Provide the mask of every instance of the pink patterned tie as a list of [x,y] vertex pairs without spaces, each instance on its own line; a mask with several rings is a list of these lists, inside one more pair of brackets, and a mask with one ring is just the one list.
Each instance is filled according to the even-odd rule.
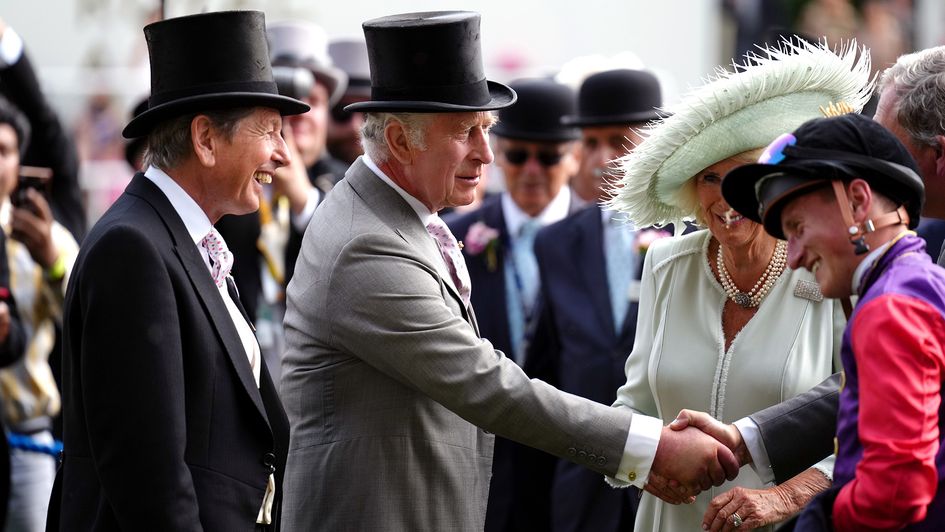
[[226,278],[229,274],[233,264],[233,255],[227,248],[225,243],[222,237],[215,228],[211,227],[210,232],[199,242],[208,252],[212,265],[211,275],[216,285],[221,289],[225,284]]
[[447,265],[454,283],[465,305],[469,305],[471,290],[471,282],[468,271],[457,241],[445,223],[437,216],[432,216],[426,227],[427,231],[436,241],[442,256]]

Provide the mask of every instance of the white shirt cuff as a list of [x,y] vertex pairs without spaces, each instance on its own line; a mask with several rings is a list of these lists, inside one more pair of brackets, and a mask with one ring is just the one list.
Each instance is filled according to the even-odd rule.
[[23,50],[23,40],[12,28],[8,27],[4,30],[2,38],[0,38],[0,68],[5,68],[16,64],[21,58]]
[[760,431],[756,423],[747,416],[734,422],[735,427],[739,430],[746,447],[752,459],[751,466],[762,481],[766,484],[774,483],[775,477]]
[[291,217],[293,227],[300,233],[304,233],[319,203],[321,193],[318,188],[312,187],[309,191],[305,205],[300,213]]
[[629,484],[638,487],[642,487],[648,477],[650,470],[652,466],[663,427],[661,419],[635,413],[632,418],[625,449],[615,477],[616,482],[611,484],[617,486]]

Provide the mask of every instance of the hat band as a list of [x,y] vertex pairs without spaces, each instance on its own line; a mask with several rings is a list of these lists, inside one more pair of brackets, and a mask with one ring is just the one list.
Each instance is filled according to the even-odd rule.
[[278,90],[274,81],[239,81],[237,82],[226,82],[205,84],[173,90],[169,90],[153,93],[149,99],[149,108],[153,108],[159,105],[191,97],[209,95],[221,95],[229,93],[263,93],[277,96]]
[[457,85],[445,85],[410,87],[372,87],[372,101],[421,101],[443,103],[458,105],[474,106],[487,105],[492,99],[486,78],[477,82]]

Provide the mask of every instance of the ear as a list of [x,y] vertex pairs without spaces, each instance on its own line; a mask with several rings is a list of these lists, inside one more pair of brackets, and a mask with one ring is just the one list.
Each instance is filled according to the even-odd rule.
[[854,220],[857,224],[861,224],[871,217],[871,210],[873,202],[872,192],[871,188],[867,182],[860,178],[856,178],[847,185],[847,190],[848,200],[850,201]]
[[945,179],[945,136],[941,135],[937,135],[935,138],[936,142],[936,146],[934,148],[936,152],[936,156],[935,160],[936,166],[936,173],[939,179]]
[[211,167],[215,165],[216,150],[218,139],[216,131],[207,115],[197,115],[190,123],[192,147],[199,162],[206,167]]
[[403,125],[398,120],[391,120],[384,129],[384,137],[391,155],[402,165],[407,165],[411,163],[413,158],[413,149],[410,143]]

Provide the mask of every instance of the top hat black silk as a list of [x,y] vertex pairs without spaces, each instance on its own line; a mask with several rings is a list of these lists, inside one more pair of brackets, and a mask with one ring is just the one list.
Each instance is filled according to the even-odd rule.
[[500,110],[497,124],[492,128],[491,133],[500,137],[531,141],[562,142],[576,140],[581,136],[578,127],[562,124],[562,117],[574,113],[576,109],[576,98],[573,90],[567,86],[542,77],[515,81],[510,84],[518,96],[518,102],[513,106]]
[[841,116],[809,120],[793,131],[794,143],[785,145],[782,150],[784,158],[776,163],[749,164],[736,168],[727,174],[722,183],[722,194],[731,207],[747,218],[764,225],[767,232],[778,238],[784,238],[781,226],[781,212],[790,200],[815,188],[828,185],[834,178],[846,181],[855,178],[863,178],[873,188],[890,199],[905,206],[910,218],[909,227],[914,228],[918,224],[925,196],[924,186],[913,158],[897,138],[877,122],[858,114],[846,114]]
[[661,91],[659,82],[653,74],[643,70],[615,69],[596,73],[586,78],[579,89],[577,113],[562,118],[563,123],[580,127],[627,124],[648,121],[664,116],[657,110],[662,104]]
[[480,15],[473,12],[446,11],[400,14],[369,20],[363,24],[369,59],[371,80],[371,100],[346,105],[346,111],[470,112],[500,109],[513,104],[516,99],[515,92],[505,85],[485,79],[480,43]]
[[258,11],[224,11],[179,17],[153,23],[143,28],[150,54],[151,92],[147,110],[131,120],[123,131],[123,137],[132,138],[148,134],[155,125],[165,120],[189,113],[214,109],[244,107],[270,107],[284,115],[305,113],[310,107],[295,99],[279,95],[272,74],[269,57],[264,14]]

